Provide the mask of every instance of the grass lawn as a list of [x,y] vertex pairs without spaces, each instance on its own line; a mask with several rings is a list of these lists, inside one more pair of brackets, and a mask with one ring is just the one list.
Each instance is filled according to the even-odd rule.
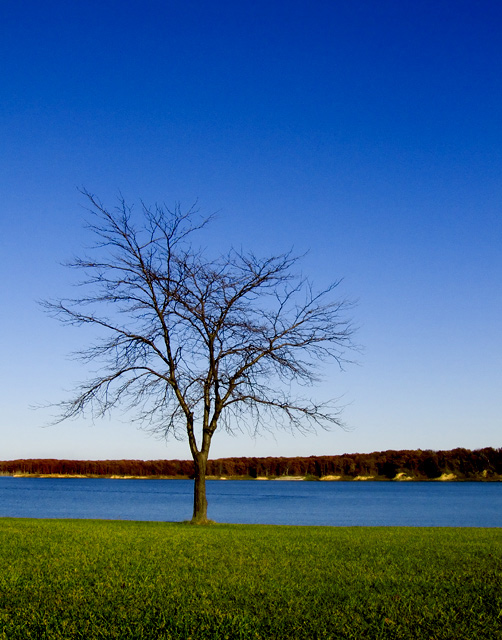
[[176,523],[66,520],[0,519],[0,639],[45,639],[80,638],[88,640],[109,638],[132,639],[234,639],[409,638],[465,640],[502,638],[502,533],[501,529],[289,527],[223,524],[200,528]]

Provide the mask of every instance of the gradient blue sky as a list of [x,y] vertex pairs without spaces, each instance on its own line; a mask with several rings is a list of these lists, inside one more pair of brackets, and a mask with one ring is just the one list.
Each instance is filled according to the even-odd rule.
[[341,396],[349,431],[336,430],[307,437],[279,433],[256,439],[215,434],[212,457],[252,455],[313,455],[395,449],[501,446],[502,254],[502,3],[491,1],[304,0],[236,2],[76,0],[72,2],[3,0],[0,4],[0,74],[1,312],[0,459],[39,457],[76,458],[189,458],[187,443],[156,441],[119,416],[91,425],[84,420],[41,429],[51,412],[28,407],[62,398],[73,383],[85,377],[86,368],[65,356],[91,339],[91,332],[63,327],[43,314],[35,300],[66,295],[75,275],[59,265],[91,243],[82,225],[84,201],[76,189],[84,186],[112,207],[120,191],[129,202],[199,204],[204,213],[220,212],[207,234],[207,246],[218,250],[234,244],[263,255],[287,250],[308,251],[303,270],[321,286],[343,276],[339,294],[359,301],[353,315],[364,350],[343,374],[330,367],[317,395]]

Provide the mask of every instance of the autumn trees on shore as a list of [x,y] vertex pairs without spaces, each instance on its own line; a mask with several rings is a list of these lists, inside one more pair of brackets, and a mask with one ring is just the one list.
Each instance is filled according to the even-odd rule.
[[[396,451],[392,450],[365,454],[346,454],[334,456],[289,457],[251,457],[208,460],[207,475],[215,477],[251,478],[306,477],[312,479],[334,476],[349,480],[358,477],[373,477],[379,479],[392,479],[401,474],[413,479],[424,480],[439,478],[443,474],[453,474],[459,479],[471,480],[496,478],[502,474],[502,449],[486,448],[472,451],[467,449],[458,448],[448,451],[414,450]],[[25,459],[0,462],[0,475],[57,475],[158,477],[189,478],[194,476],[193,460],[106,460],[102,461],[88,460]]]

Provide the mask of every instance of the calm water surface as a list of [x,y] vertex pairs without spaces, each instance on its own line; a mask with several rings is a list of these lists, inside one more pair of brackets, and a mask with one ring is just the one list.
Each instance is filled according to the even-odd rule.
[[[458,483],[336,482],[244,481],[208,481],[209,517],[219,522],[261,524],[352,526],[437,526],[502,527],[502,483]],[[132,480],[25,478],[0,477],[0,517],[121,519],[163,521],[181,521],[191,518],[193,482],[189,480]]]

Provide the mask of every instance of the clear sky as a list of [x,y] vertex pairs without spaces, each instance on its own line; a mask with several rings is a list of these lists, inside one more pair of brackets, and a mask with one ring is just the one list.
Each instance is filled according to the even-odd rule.
[[84,365],[67,359],[68,353],[91,340],[91,332],[64,327],[44,315],[36,300],[67,295],[75,274],[59,265],[89,246],[80,187],[85,187],[113,207],[120,191],[129,202],[199,204],[204,213],[220,212],[206,236],[207,246],[219,250],[234,245],[263,255],[295,249],[299,254],[308,251],[303,269],[320,286],[342,277],[339,294],[359,301],[352,315],[364,350],[344,373],[328,367],[324,384],[313,394],[341,397],[348,429],[302,437],[279,432],[256,439],[215,434],[211,456],[317,455],[397,449],[501,446],[502,372],[502,4],[494,0],[339,0],[256,0],[252,2],[185,0],[45,0],[3,0],[0,4],[0,126],[1,312],[0,459],[39,457],[70,458],[189,458],[187,442],[153,440],[119,416],[92,425],[83,420],[42,429],[51,412],[29,407],[58,400],[87,373]]

